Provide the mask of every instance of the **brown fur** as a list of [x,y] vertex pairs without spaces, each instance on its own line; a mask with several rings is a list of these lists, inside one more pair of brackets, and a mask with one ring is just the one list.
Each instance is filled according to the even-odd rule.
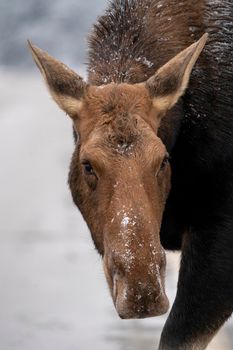
[[[54,99],[73,119],[75,132],[79,137],[70,168],[69,182],[74,201],[82,213],[90,229],[95,245],[103,257],[105,273],[115,305],[120,316],[124,318],[141,317],[157,315],[167,311],[168,303],[164,288],[165,255],[160,243],[159,234],[165,204],[170,188],[170,167],[167,161],[168,157],[167,151],[157,134],[161,119],[167,110],[173,106],[186,87],[192,68],[206,41],[206,35],[158,70],[156,74],[143,84],[112,83],[101,86],[92,86],[85,84],[81,78],[62,64],[31,44],[30,45],[34,58],[44,77]],[[75,98],[74,93],[77,88],[79,90]]]
[[[206,4],[206,0],[199,0],[194,3],[192,0],[179,1],[173,0],[164,0],[160,1],[148,0],[131,0],[123,1],[117,0],[112,3],[105,15],[100,18],[98,22],[94,27],[89,39],[89,83],[96,85],[100,85],[113,82],[119,83],[123,82],[134,83],[144,82],[154,74],[157,70],[178,53],[200,38],[200,37],[206,30],[208,22],[204,15],[208,16],[209,8],[205,12]],[[149,66],[146,62],[150,62]]]
[[[122,318],[143,317],[158,315],[168,311],[168,302],[164,288],[165,257],[159,234],[165,205],[170,189],[171,174],[167,150],[161,139],[157,136],[161,120],[165,114],[177,101],[186,89],[192,69],[207,39],[206,35],[174,57],[171,56],[187,42],[178,45],[174,51],[174,44],[169,52],[170,37],[166,46],[166,56],[155,62],[155,50],[150,50],[159,39],[149,30],[156,16],[154,1],[125,1],[123,7],[118,0],[110,12],[100,19],[90,39],[91,44],[89,74],[89,83],[85,83],[76,73],[43,51],[31,44],[30,49],[54,99],[73,119],[77,142],[70,168],[69,183],[74,201],[79,208],[90,229],[95,245],[103,257],[104,269],[116,309]],[[155,72],[165,58],[173,58]],[[128,15],[131,21],[130,26],[127,21]],[[105,50],[101,49],[104,41]],[[165,16],[169,16],[169,9]],[[141,25],[140,18],[145,25]]]
[[[162,246],[167,249],[182,249],[182,257],[176,298],[162,333],[159,350],[181,349],[204,349],[219,328],[232,313],[233,298],[232,259],[233,165],[232,118],[233,30],[232,17],[233,9],[232,0],[113,0],[105,14],[94,27],[89,39],[89,59],[87,84],[77,73],[30,43],[30,49],[54,100],[73,120],[76,143],[69,174],[69,183],[74,201],[81,211],[89,227],[95,244],[103,259],[104,269],[112,297],[118,313],[123,318],[151,316],[161,314],[167,310],[168,304],[164,289],[165,254]],[[207,39],[206,35],[196,42],[204,32],[209,32],[210,38],[191,76],[189,88],[185,94],[192,69]],[[168,163],[168,152],[172,154]]]
[[[109,84],[102,88],[90,87],[74,125],[80,136],[80,145],[77,149],[73,158],[69,181],[74,200],[80,209],[90,228],[97,248],[104,258],[105,272],[113,298],[119,313],[123,317],[142,317],[149,312],[154,315],[164,312],[167,308],[167,300],[163,292],[160,297],[160,286],[157,279],[153,280],[148,272],[148,267],[151,263],[151,271],[158,265],[163,281],[165,263],[163,250],[160,245],[158,233],[162,217],[162,211],[169,189],[169,165],[160,171],[160,167],[166,155],[166,150],[155,133],[158,127],[155,116],[156,112],[147,89],[141,86],[134,86],[123,84],[118,86]],[[94,176],[83,178],[80,163],[87,161],[91,163],[95,170],[98,182]],[[127,303],[114,297],[114,273],[118,278],[118,293],[122,294],[127,284],[129,289]],[[121,224],[126,216],[129,221],[124,229]],[[151,290],[151,297],[144,296],[146,290]],[[98,189],[98,192],[90,191],[90,187]],[[137,296],[143,296],[136,304]],[[124,233],[131,236],[124,239]],[[148,258],[144,263],[146,250]],[[141,173],[142,165],[146,172]],[[143,284],[138,285],[136,278]],[[152,255],[155,248],[157,255]],[[130,254],[133,260],[130,265]],[[101,220],[95,220],[97,215]],[[152,194],[151,187],[155,189]],[[167,177],[163,176],[167,172]]]

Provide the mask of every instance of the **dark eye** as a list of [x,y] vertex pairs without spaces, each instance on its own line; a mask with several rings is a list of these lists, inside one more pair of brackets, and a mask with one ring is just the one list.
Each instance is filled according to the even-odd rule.
[[169,155],[166,155],[163,160],[160,167],[160,171],[161,171],[165,168],[168,163],[170,158],[169,159]]
[[95,175],[94,171],[90,163],[88,162],[84,162],[82,163],[84,170],[85,174],[88,175]]
[[88,161],[82,161],[83,171],[86,176],[84,178],[89,187],[93,190],[95,190],[97,185],[98,179],[90,162]]

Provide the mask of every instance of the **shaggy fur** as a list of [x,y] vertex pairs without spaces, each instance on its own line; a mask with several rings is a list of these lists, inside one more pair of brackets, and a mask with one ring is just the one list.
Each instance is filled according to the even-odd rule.
[[[118,314],[123,318],[154,316],[166,312],[168,304],[164,289],[165,249],[182,250],[182,258],[176,299],[162,333],[159,350],[201,350],[205,348],[219,329],[231,314],[233,309],[233,151],[233,55],[233,4],[231,0],[160,0],[113,0],[104,16],[100,17],[89,38],[89,75],[87,84],[74,72],[35,46],[30,46],[34,58],[45,79],[53,98],[73,119],[76,144],[70,168],[69,183],[74,201],[82,213],[89,227],[96,247],[103,258],[105,273]],[[188,88],[185,93],[191,70],[205,43],[206,35],[194,44],[205,32],[209,33],[209,39],[192,73]],[[169,110],[182,95],[177,104]]]
[[233,281],[232,277],[233,265],[232,255],[233,249],[233,89],[232,81],[233,75],[233,3],[229,0],[218,0],[178,1],[174,0],[154,1],[115,1],[110,7],[105,16],[100,19],[90,38],[90,50],[89,81],[100,84],[110,81],[140,82],[151,76],[156,70],[176,53],[200,37],[203,32],[209,32],[209,40],[193,71],[187,92],[175,110],[168,113],[160,128],[160,135],[171,153],[172,179],[172,187],[165,211],[161,233],[161,242],[166,249],[183,249],[177,296],[162,335],[160,349],[203,349],[217,330],[230,315],[233,308]]

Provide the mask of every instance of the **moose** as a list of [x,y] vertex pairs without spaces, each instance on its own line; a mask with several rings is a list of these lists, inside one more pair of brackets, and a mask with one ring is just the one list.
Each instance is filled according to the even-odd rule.
[[53,98],[60,108],[68,114],[73,122],[75,145],[69,172],[69,184],[74,202],[81,212],[90,230],[95,246],[102,257],[104,270],[115,307],[120,317],[124,319],[156,316],[167,312],[169,305],[165,290],[166,250],[182,250],[176,298],[162,332],[159,349],[200,350],[206,348],[211,340],[233,311],[233,100],[233,2],[229,0],[159,0],[112,0],[104,15],[98,19],[89,37],[88,81],[86,82],[70,68],[29,42],[29,48]]

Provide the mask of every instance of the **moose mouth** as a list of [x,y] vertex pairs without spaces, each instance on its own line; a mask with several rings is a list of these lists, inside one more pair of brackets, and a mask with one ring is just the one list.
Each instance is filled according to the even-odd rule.
[[113,299],[115,307],[120,318],[125,319],[138,319],[159,316],[167,312],[169,307],[169,300],[162,289],[157,296],[153,289],[148,285],[143,283],[139,284],[139,288],[129,287],[126,282],[115,277],[113,284]]
[[117,272],[114,273],[110,281],[109,279],[110,275],[109,270],[105,264],[104,268],[114,304],[119,317],[123,319],[138,319],[159,316],[167,312],[169,307],[169,302],[164,289],[164,284],[165,264],[159,269],[159,265],[155,264],[155,274],[153,275],[144,276],[144,278],[140,278],[140,274],[133,277]]

